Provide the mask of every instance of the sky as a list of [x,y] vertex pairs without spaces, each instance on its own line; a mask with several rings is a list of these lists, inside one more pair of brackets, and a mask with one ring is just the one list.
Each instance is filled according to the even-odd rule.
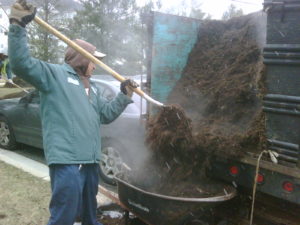
[[[263,6],[263,4],[262,6],[263,0],[185,0],[184,2],[190,6],[192,5],[192,2],[197,2],[197,4],[201,4],[201,8],[204,12],[209,13],[212,17],[212,19],[221,19],[221,18],[223,14],[228,8],[231,4],[235,5],[237,9],[242,9],[244,13],[245,14],[246,14],[257,11],[262,10]],[[182,0],[161,0],[163,6],[161,10],[159,10],[163,12],[166,11],[171,8],[175,9],[179,7]],[[146,4],[144,3],[148,0],[137,0],[138,4],[141,5]]]

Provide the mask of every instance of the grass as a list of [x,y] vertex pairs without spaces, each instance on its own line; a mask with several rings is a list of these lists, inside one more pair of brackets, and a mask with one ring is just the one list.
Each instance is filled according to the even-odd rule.
[[[35,177],[21,170],[0,161],[0,224],[11,225],[38,225],[47,224],[49,217],[48,205],[50,200],[51,193],[49,182],[43,180]],[[18,88],[8,88],[0,87],[0,99],[21,96],[25,93]]]
[[[43,225],[47,224],[50,214],[49,215],[48,205],[50,201],[51,192],[50,189],[50,183],[39,178],[37,178],[19,169],[0,161],[0,225]],[[113,219],[108,216],[102,216],[98,215],[99,220],[101,216],[101,222],[105,225],[120,225],[124,224],[124,218],[120,219]]]
[[0,220],[0,224],[11,225],[40,225],[47,224],[49,217],[48,205],[50,200],[50,186],[49,182],[43,180],[35,177],[23,171],[5,163],[0,161]]

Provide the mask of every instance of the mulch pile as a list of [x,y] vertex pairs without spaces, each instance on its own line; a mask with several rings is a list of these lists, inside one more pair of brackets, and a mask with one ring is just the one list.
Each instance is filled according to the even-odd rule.
[[[265,72],[262,56],[261,31],[258,26],[265,18],[258,14],[253,14],[225,21],[206,21],[201,24],[198,41],[191,52],[186,66],[180,79],[168,98],[169,107],[164,108],[149,120],[146,139],[153,155],[149,162],[145,162],[145,169],[131,173],[129,178],[124,179],[146,191],[170,196],[199,198],[225,195],[227,189],[223,186],[212,181],[205,177],[205,169],[209,162],[210,155],[221,154],[240,157],[249,152],[260,152],[264,147],[266,142],[265,131],[265,119],[262,112],[262,97],[265,92],[264,76]],[[172,103],[178,103],[175,107]]]
[[[191,53],[181,78],[168,98],[169,107],[162,108],[157,114],[148,121],[146,140],[154,156],[144,163],[144,170],[132,171],[128,174],[123,174],[122,178],[133,185],[150,192],[169,196],[199,198],[227,195],[233,189],[216,182],[212,181],[205,177],[205,168],[209,163],[209,156],[216,154],[223,154],[241,157],[248,151],[255,152],[261,151],[266,143],[265,130],[265,119],[262,112],[262,97],[265,92],[264,76],[265,74],[262,57],[262,46],[260,33],[259,24],[265,19],[258,14],[254,14],[225,21],[210,21],[202,22],[198,40]],[[235,216],[237,211],[232,211],[231,218],[226,218],[222,214],[228,205],[220,205],[215,208],[209,203],[202,208],[202,204],[195,204],[193,208],[189,208],[189,215],[186,214],[186,208],[183,202],[175,202],[177,209],[166,213],[169,219],[183,219],[182,215],[189,216],[198,215],[200,219],[208,215],[209,219],[214,219],[208,224],[232,224],[228,222]],[[196,218],[197,224],[205,224]],[[156,210],[164,210],[158,206]],[[239,206],[236,202],[233,206]]]
[[200,33],[200,37],[198,42],[189,56],[189,60],[182,77],[179,81],[169,97],[170,102],[176,102],[182,106],[193,121],[194,132],[195,140],[201,149],[211,152],[220,151],[226,154],[240,155],[248,151],[260,151],[265,142],[264,134],[265,130],[261,101],[264,91],[264,68],[262,58],[262,51],[261,44],[257,41],[261,31],[257,26],[259,14],[254,14],[248,16],[236,18],[227,22],[211,21],[206,23]]
[[192,133],[191,120],[186,115],[184,110],[180,106],[176,105],[171,105],[164,107],[159,111],[157,116],[150,120],[147,125],[147,137],[146,141],[152,150],[157,152],[158,155],[163,155],[165,159],[173,158],[174,156],[181,157],[186,157],[187,151],[184,151],[184,149],[189,150],[188,146],[192,144],[193,140]]
[[[160,170],[161,181],[166,180],[168,184],[163,185],[159,182],[156,190],[173,195],[187,194],[201,197],[201,193],[195,188],[201,184],[186,185],[191,181],[198,180],[203,171],[203,167],[209,155],[216,153],[241,157],[247,152],[260,152],[264,147],[266,142],[265,131],[265,120],[262,110],[262,97],[265,92],[264,76],[265,72],[262,56],[262,49],[263,43],[260,42],[263,31],[259,29],[259,24],[264,18],[262,14],[258,13],[232,19],[228,21],[209,21],[203,22],[200,29],[198,41],[189,56],[188,61],[181,78],[168,98],[168,102],[180,105],[162,109],[157,115],[150,119],[147,131],[147,142],[150,146]],[[181,179],[184,185],[179,185]]]
[[[213,152],[221,152],[239,156],[248,151],[260,151],[265,143],[265,132],[264,117],[262,111],[262,97],[264,93],[264,67],[262,59],[262,45],[260,37],[262,31],[258,29],[258,24],[262,15],[258,13],[232,19],[228,21],[208,21],[203,23],[200,29],[198,41],[190,54],[188,61],[181,78],[169,96],[168,102],[179,104],[186,113],[188,118],[176,121],[184,124],[175,123],[176,127],[168,126],[163,121],[175,121],[174,113],[162,112],[152,119],[148,128],[148,142],[155,152],[163,152],[173,144],[185,139],[189,141],[196,154],[200,151]],[[181,144],[174,147],[178,150],[185,151]],[[185,125],[186,121],[191,121],[188,127],[189,131]]]

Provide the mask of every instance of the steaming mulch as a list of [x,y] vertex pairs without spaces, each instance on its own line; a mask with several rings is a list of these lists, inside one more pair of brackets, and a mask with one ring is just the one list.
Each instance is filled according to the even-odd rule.
[[[199,198],[225,195],[227,191],[225,186],[205,178],[205,169],[209,162],[208,158],[215,153],[241,157],[249,151],[258,152],[262,150],[266,142],[265,131],[265,119],[262,112],[262,97],[265,91],[264,86],[264,68],[262,58],[262,46],[259,25],[264,19],[258,13],[238,18],[227,21],[208,21],[201,24],[198,41],[190,54],[188,61],[181,78],[168,98],[168,104],[175,103],[181,106],[172,106],[162,109],[150,120],[147,129],[147,141],[154,155],[151,161],[145,163],[145,169],[130,173],[131,177],[125,176],[125,180],[142,189],[151,192],[170,196]],[[179,202],[177,209],[172,212],[168,212],[168,218],[176,218],[182,213]]]
[[[262,97],[265,91],[264,84],[264,76],[265,72],[262,57],[263,36],[260,35],[259,25],[264,19],[261,14],[253,14],[243,17],[235,18],[229,21],[207,21],[201,25],[198,41],[190,54],[188,61],[181,78],[169,96],[168,102],[178,104],[182,107],[164,109],[151,119],[148,129],[147,140],[150,145],[160,169],[157,174],[161,174],[163,185],[161,182],[151,183],[155,186],[153,190],[171,195],[182,196],[199,196],[199,192],[195,187],[201,187],[203,179],[203,169],[205,158],[213,153],[232,155],[240,157],[249,151],[254,152],[260,152],[264,147],[266,142],[265,131],[265,119],[262,112]],[[179,119],[175,112],[179,112],[183,119]]]
[[153,151],[159,151],[158,154],[163,156],[167,159],[172,158],[176,155],[178,157],[187,155],[185,150],[188,150],[192,142],[192,134],[191,121],[186,115],[184,111],[180,106],[176,105],[169,105],[161,109],[157,116],[149,120],[147,127],[147,137],[146,141]]
[[265,142],[264,132],[265,134],[264,118],[262,114],[262,96],[264,93],[264,68],[262,58],[262,38],[260,33],[259,24],[263,19],[262,14],[258,13],[233,19],[227,22],[213,21],[209,21],[202,26],[199,35],[199,39],[196,45],[192,51],[182,77],[176,85],[169,97],[169,102],[175,102],[181,105],[191,119],[194,130],[193,134],[199,148],[212,152],[218,151],[227,154],[241,155],[248,151],[261,151]]
[[152,165],[148,164],[147,179],[142,179],[142,175],[140,175],[140,171],[135,173],[131,173],[131,177],[121,177],[126,181],[146,191],[163,195],[175,197],[196,198],[204,198],[218,196],[222,196],[230,193],[231,189],[222,183],[214,181],[203,176],[203,172],[198,169],[192,168],[196,165],[191,162],[191,166],[186,165],[184,166],[177,165],[171,164],[162,168],[152,163]]
[[[146,141],[147,143],[153,151],[153,158],[146,163],[147,165],[143,171],[139,171],[135,174],[131,174],[130,178],[127,177],[126,180],[150,192],[162,194],[177,197],[210,197],[215,194],[219,194],[223,189],[216,190],[208,181],[201,183],[201,188],[199,185],[199,178],[204,177],[202,167],[198,164],[202,164],[205,158],[203,152],[198,151],[192,132],[191,119],[187,117],[185,111],[178,105],[168,105],[160,110],[157,115],[149,120],[147,128],[147,136]],[[146,171],[146,174],[150,174],[146,180],[142,179]]]
[[[148,142],[154,151],[164,152],[170,145],[178,143],[181,150],[181,141],[184,136],[182,127],[184,128],[190,144],[193,139],[192,145],[196,145],[200,149],[209,152],[225,152],[225,154],[241,155],[248,151],[261,151],[265,143],[265,134],[264,118],[262,111],[262,96],[264,92],[264,68],[262,58],[262,44],[258,37],[260,32],[258,25],[262,19],[261,14],[253,14],[247,16],[236,18],[226,22],[222,21],[210,21],[203,23],[199,33],[199,39],[191,53],[181,79],[177,83],[168,99],[169,102],[175,102],[181,106],[192,122],[188,126],[184,126],[185,121],[190,121],[186,117],[184,121],[178,120],[173,128],[171,122],[168,127],[162,121],[175,121],[174,113],[162,112],[152,119],[148,128]],[[183,125],[177,124],[181,121]]]

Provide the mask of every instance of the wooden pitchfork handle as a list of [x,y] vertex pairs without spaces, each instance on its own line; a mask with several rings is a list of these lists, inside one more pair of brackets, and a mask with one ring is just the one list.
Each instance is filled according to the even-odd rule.
[[[11,83],[10,81],[9,83],[22,90],[23,92],[28,93],[30,92],[28,91],[24,88],[22,88],[22,87],[18,85],[13,82]],[[3,79],[7,82],[8,82],[8,79]]]
[[[108,66],[101,61],[95,57],[90,53],[81,47],[71,40],[54,28],[37,16],[35,16],[34,21],[38,24],[57,37],[75,50],[77,51],[85,57],[87,58],[97,65],[98,65],[108,72],[115,78],[119,81],[122,82],[126,79]],[[158,106],[164,106],[164,104],[160,102],[155,100],[145,93],[139,88],[132,88],[134,92],[135,92],[139,95],[144,98],[148,101]]]

